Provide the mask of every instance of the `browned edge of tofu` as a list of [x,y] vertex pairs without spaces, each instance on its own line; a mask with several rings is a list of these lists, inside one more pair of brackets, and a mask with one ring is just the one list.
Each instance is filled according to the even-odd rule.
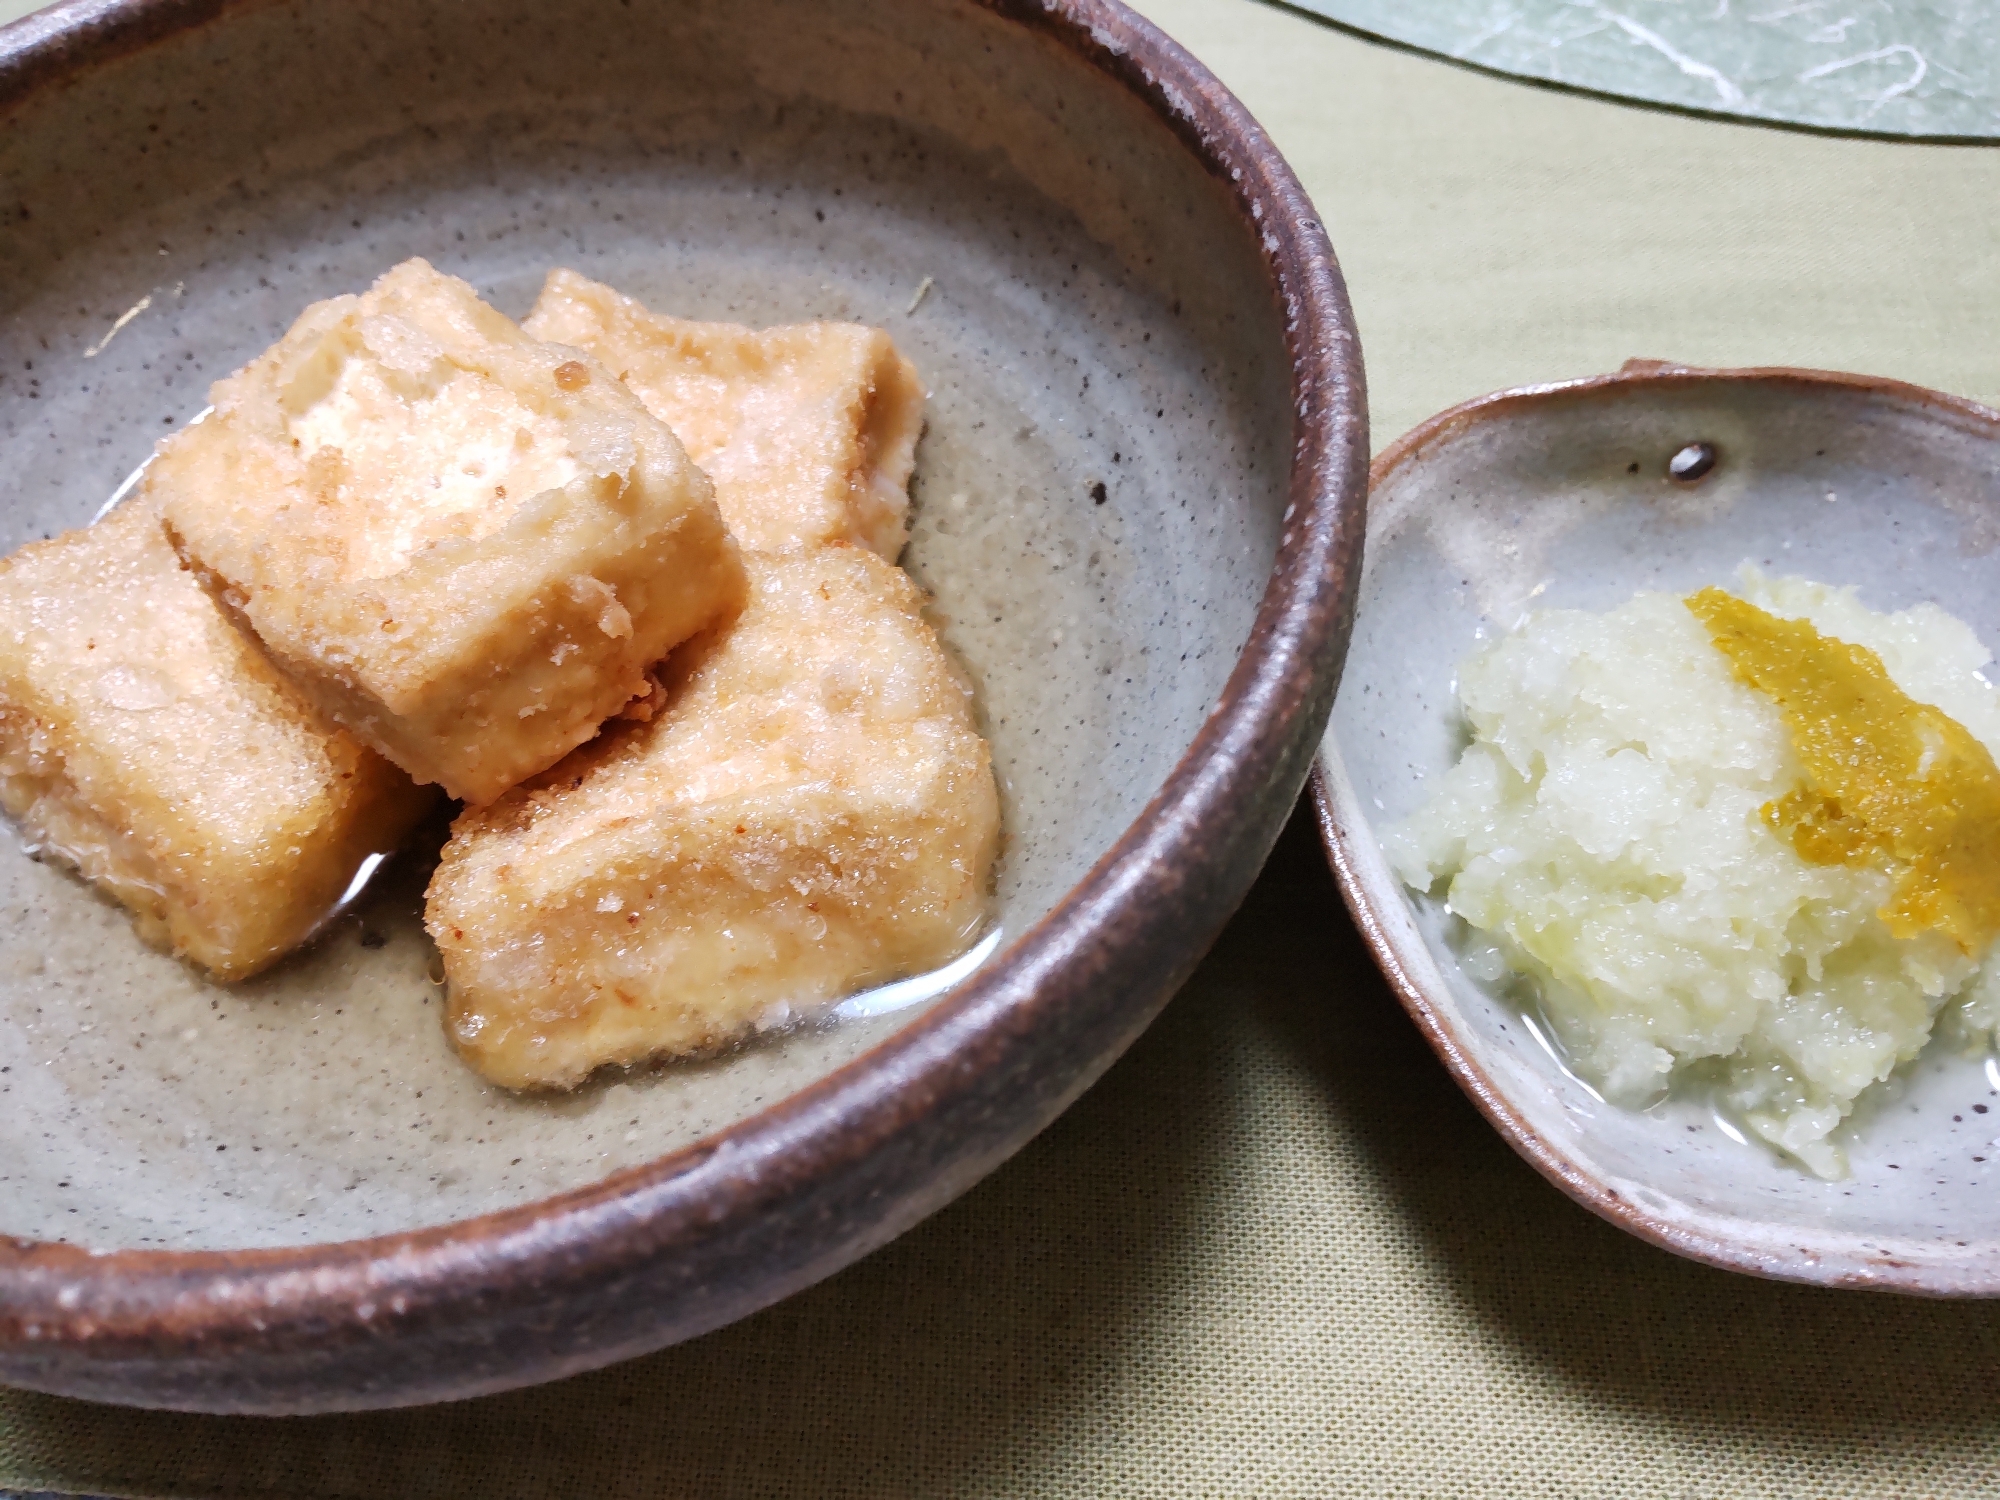
[[921,613],[922,592],[898,569],[863,549],[842,544],[785,556],[751,555],[752,600],[735,626],[703,633],[668,663],[661,710],[649,723],[619,725],[489,808],[467,810],[455,824],[427,898],[427,924],[445,960],[452,1039],[488,1079],[511,1088],[571,1088],[601,1067],[710,1052],[800,1008],[809,1013],[858,990],[942,966],[974,942],[986,919],[1000,830],[990,749],[974,727],[970,691]]
[[906,542],[910,483],[924,420],[925,393],[917,371],[885,330],[858,323],[818,322],[757,329],[737,324],[680,319],[652,312],[637,300],[565,268],[552,269],[524,327],[536,336],[586,349],[627,383],[715,480],[718,504],[732,530],[749,551],[776,552],[840,541],[858,543],[893,563]]
[[[150,506],[136,499],[98,524],[29,545],[0,563],[0,802],[31,845],[58,858],[129,909],[139,936],[229,982],[259,973],[307,939],[344,894],[368,855],[393,853],[438,799],[319,713],[241,637],[175,557]],[[290,799],[300,778],[310,783],[303,799],[272,806],[265,827],[254,825],[260,791]],[[165,673],[185,690],[168,696]]]
[[[744,587],[739,554],[713,502],[712,488],[675,439],[626,388],[585,353],[533,341],[459,282],[411,261],[387,273],[368,294],[313,305],[274,348],[214,387],[214,415],[164,441],[146,476],[146,492],[162,504],[175,545],[287,675],[321,707],[420,781],[437,782],[455,796],[482,803],[559,759],[644,687],[644,670],[696,630],[739,605]],[[359,339],[400,308],[416,308],[400,339],[436,337],[432,359],[513,394],[559,423],[582,471],[557,487],[511,500],[494,530],[467,530],[466,510],[414,517],[413,547],[385,577],[370,574],[368,528],[400,524],[382,496],[349,493],[350,468],[334,446],[302,456],[288,433],[284,381],[312,377],[326,340]]]
[[[741,554],[726,531],[703,515],[688,527],[653,535],[608,566],[557,574],[505,616],[488,622],[511,643],[505,668],[481,657],[450,665],[414,692],[385,704],[347,672],[327,668],[317,656],[288,656],[259,628],[240,591],[189,557],[190,566],[238,627],[264,647],[276,669],[319,708],[421,782],[440,784],[449,795],[472,804],[488,803],[590,739],[604,721],[651,690],[647,670],[681,641],[740,610],[745,588]],[[547,505],[476,545],[490,555],[491,569],[471,560],[440,585],[440,595],[476,597],[485,574],[510,570],[517,549],[558,564],[576,559],[563,534],[576,524],[560,505]],[[534,752],[525,755],[505,732],[531,718],[538,722]],[[616,646],[607,659],[568,647],[594,636]]]

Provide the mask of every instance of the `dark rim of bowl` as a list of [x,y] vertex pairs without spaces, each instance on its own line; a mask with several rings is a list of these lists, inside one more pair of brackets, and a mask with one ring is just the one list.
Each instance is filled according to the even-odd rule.
[[[1364,527],[1367,440],[1364,379],[1351,309],[1327,235],[1301,184],[1251,116],[1209,71],[1118,0],[975,0],[981,8],[1045,37],[1145,104],[1226,190],[1257,241],[1291,358],[1295,443],[1278,554],[1247,641],[1212,713],[1144,812],[1055,909],[920,1019],[803,1091],[660,1160],[524,1206],[405,1234],[276,1250],[89,1252],[67,1244],[0,1239],[0,1349],[102,1355],[328,1345],[491,1309],[532,1281],[541,1291],[601,1281],[690,1239],[754,1220],[840,1163],[858,1161],[1028,1034],[1125,967],[1192,966],[1188,911],[1214,895],[1203,851],[1231,845],[1255,809],[1302,778],[1331,704],[1352,616]],[[267,0],[68,0],[0,30],[0,108],[118,56]]]
[[[1324,762],[1316,759],[1309,787],[1322,842],[1347,908],[1391,990],[1448,1071],[1502,1138],[1552,1184],[1600,1217],[1650,1243],[1703,1264],[1775,1280],[1932,1296],[2000,1295],[2000,1284],[1971,1285],[1890,1255],[1879,1256],[1868,1274],[1814,1273],[1814,1262],[1773,1259],[1742,1243],[1679,1225],[1620,1194],[1543,1137],[1523,1116],[1465,1047],[1403,964],[1349,855],[1356,837],[1340,825]],[[1964,398],[1888,378],[1792,367],[1704,368],[1636,357],[1611,374],[1509,389],[1474,398],[1425,420],[1386,448],[1370,466],[1371,492],[1400,467],[1443,439],[1473,425],[1548,398],[1639,386],[1731,383],[1843,388],[1927,407],[1989,429],[2000,441],[2000,411]]]

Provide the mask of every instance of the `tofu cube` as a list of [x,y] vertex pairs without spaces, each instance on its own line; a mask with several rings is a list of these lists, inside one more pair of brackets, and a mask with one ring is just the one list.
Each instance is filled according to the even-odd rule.
[[751,598],[740,618],[684,647],[666,667],[659,710],[649,723],[621,723],[531,784],[458,818],[427,896],[427,926],[444,955],[450,1032],[463,1055],[490,1080],[515,1089],[574,1086],[602,1066],[705,1051],[760,1027],[814,1014],[853,991],[938,968],[971,945],[984,922],[1000,823],[988,748],[974,727],[971,697],[920,610],[920,592],[901,571],[859,547],[834,545],[812,552],[750,556]]
[[644,672],[684,639],[741,604],[741,560],[714,504],[710,485],[666,428],[589,355],[535,341],[459,282],[416,259],[390,270],[366,293],[312,305],[277,345],[213,389],[213,414],[163,443],[146,477],[176,545],[311,700],[414,777],[480,803],[554,763],[645,687]]
[[776,552],[846,540],[869,548],[893,563],[904,545],[915,448],[922,428],[924,393],[915,371],[882,329],[824,322],[757,331],[739,325],[685,321],[656,315],[637,302],[571,271],[553,270],[525,326],[533,336],[586,349],[628,384],[654,415],[672,429],[713,482],[725,521],[746,550]]
[[174,554],[155,509],[136,499],[93,526],[24,548],[0,563],[0,799],[30,844],[59,856],[131,911],[141,936],[231,981],[254,974],[303,941],[343,895],[368,855],[394,851],[436,798],[321,714],[269,665]]

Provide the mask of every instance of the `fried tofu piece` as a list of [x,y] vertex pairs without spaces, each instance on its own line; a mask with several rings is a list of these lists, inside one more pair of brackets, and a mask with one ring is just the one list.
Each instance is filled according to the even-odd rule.
[[394,851],[436,797],[324,717],[279,676],[176,557],[151,506],[134,500],[93,526],[23,548],[0,564],[0,800],[30,843],[59,856],[131,911],[140,936],[231,981],[253,975],[305,939],[346,891],[368,855]]
[[915,448],[922,428],[924,393],[915,370],[884,331],[860,325],[820,322],[758,331],[732,324],[685,321],[656,315],[631,298],[565,269],[553,270],[525,326],[533,336],[585,348],[621,377],[675,434],[716,485],[717,501],[732,532],[748,551],[780,552],[841,540],[863,545],[893,563],[904,545]]
[[984,922],[999,826],[990,752],[974,727],[971,697],[920,610],[921,594],[901,571],[859,547],[835,545],[804,554],[750,556],[751,599],[738,621],[689,643],[667,666],[660,710],[649,722],[619,724],[535,782],[458,819],[428,894],[427,925],[445,957],[450,1032],[463,1055],[490,1080],[514,1088],[574,1086],[601,1066],[706,1050],[754,1029],[816,1012],[855,990],[937,968],[968,948]]
[[163,443],[145,479],[181,552],[262,642],[276,663],[320,707],[413,776],[475,803],[489,800],[568,753],[645,686],[644,672],[684,639],[739,606],[745,588],[739,554],[712,500],[712,488],[669,431],[589,355],[536,341],[477,298],[470,287],[416,259],[390,270],[366,293],[312,305],[274,348],[213,388],[213,414]]

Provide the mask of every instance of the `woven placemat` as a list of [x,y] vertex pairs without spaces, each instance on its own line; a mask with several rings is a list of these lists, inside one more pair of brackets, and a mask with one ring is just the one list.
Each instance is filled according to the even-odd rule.
[[[0,1395],[0,1487],[196,1500],[653,1500],[657,1497],[1248,1495],[1451,1497],[1977,1496],[2000,1487],[2000,1304],[1932,1303],[1767,1284],[1694,1266],[1638,1243],[1573,1206],[1516,1159],[1460,1096],[1389,997],[1345,920],[1308,825],[1298,819],[1215,954],[1132,1053],[1044,1137],[956,1205],[843,1275],[735,1327],[640,1362],[545,1389],[427,1411],[279,1422],[125,1413],[20,1393]],[[1149,0],[1145,8],[1240,92],[1295,164],[1327,217],[1355,293],[1379,442],[1457,400],[1503,385],[1608,370],[1636,353],[1703,363],[1799,363],[1883,373],[1994,401],[2000,392],[2000,151],[1830,138],[1637,109],[1481,75],[1244,0]]]

